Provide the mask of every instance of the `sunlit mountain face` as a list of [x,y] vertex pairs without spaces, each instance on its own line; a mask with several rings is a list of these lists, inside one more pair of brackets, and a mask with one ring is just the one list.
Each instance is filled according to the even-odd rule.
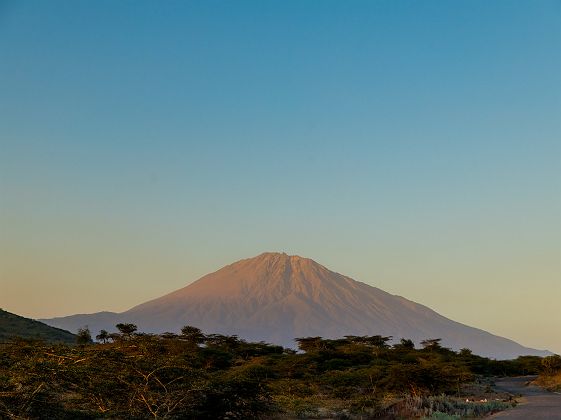
[[178,332],[183,325],[193,325],[208,333],[234,334],[249,340],[269,342],[295,348],[294,337],[316,336],[335,338],[347,335],[378,335],[391,336],[396,340],[407,337],[418,343],[426,338],[442,338],[442,344],[455,350],[467,348],[480,355],[501,359],[515,358],[520,355],[543,355],[549,353],[524,347],[515,342],[457,322],[444,317],[427,307],[332,271],[310,259],[279,253],[265,253],[255,257],[239,261],[205,276],[181,289],[134,307],[122,313],[103,312],[94,314],[72,316],[45,320],[48,324],[74,331],[87,324],[95,335],[100,329],[112,330],[117,322],[133,322],[144,332]]

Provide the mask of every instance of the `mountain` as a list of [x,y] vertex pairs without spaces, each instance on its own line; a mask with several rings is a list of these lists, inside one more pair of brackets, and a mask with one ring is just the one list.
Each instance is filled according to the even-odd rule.
[[349,335],[377,335],[411,338],[418,343],[425,338],[442,338],[442,344],[455,350],[465,347],[480,355],[501,359],[515,358],[520,355],[545,355],[551,353],[524,347],[511,340],[447,319],[427,307],[331,271],[310,259],[278,253],[265,253],[256,257],[239,261],[205,276],[183,288],[120,313],[103,312],[95,314],[85,314],[44,320],[47,324],[75,331],[87,324],[94,334],[101,329],[112,330],[117,322],[131,322],[137,324],[140,330],[147,332],[178,331],[184,325],[196,326],[209,333],[236,334],[245,339],[271,342],[294,348],[294,337],[315,336],[334,338]]
[[22,317],[0,309],[0,342],[5,342],[15,337],[29,338],[34,339],[40,339],[47,342],[58,343],[76,343],[76,336],[69,332],[62,329],[52,327],[40,322],[30,319]]

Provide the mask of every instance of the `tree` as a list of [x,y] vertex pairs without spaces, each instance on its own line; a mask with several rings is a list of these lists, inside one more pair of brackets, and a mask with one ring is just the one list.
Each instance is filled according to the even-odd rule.
[[135,332],[137,331],[137,327],[135,324],[129,323],[120,323],[116,325],[116,327],[124,338],[130,339]]
[[426,349],[430,351],[441,349],[441,347],[440,343],[442,339],[441,338],[438,338],[434,339],[426,339],[420,342],[424,349]]
[[110,338],[109,334],[106,330],[102,329],[98,335],[96,335],[96,340],[103,342],[101,343],[106,343],[109,339]]
[[413,341],[410,339],[408,339],[402,338],[399,344],[395,344],[393,347],[396,349],[411,350],[415,349],[415,345]]
[[190,342],[197,344],[203,343],[205,340],[205,336],[199,328],[193,326],[187,325],[181,329],[181,332],[182,336]]
[[383,336],[379,335],[369,336],[358,336],[348,335],[344,337],[351,342],[357,344],[362,344],[373,347],[387,348],[390,346],[387,344],[392,338],[392,336]]
[[464,357],[471,357],[473,354],[471,349],[467,348],[463,348],[458,352],[459,356]]
[[211,334],[205,337],[205,342],[208,347],[216,347],[229,352],[235,353],[244,342],[243,340],[239,339],[237,335]]
[[298,349],[307,353],[316,352],[326,348],[326,344],[322,337],[316,336],[318,337],[306,337],[296,338],[295,340],[298,344]]
[[555,372],[561,371],[561,356],[557,355],[552,355],[554,356],[548,356],[543,358],[541,362],[544,373],[551,375],[557,373]]
[[92,339],[91,334],[89,329],[86,325],[85,327],[79,329],[76,335],[76,342],[81,345],[88,344],[92,342]]

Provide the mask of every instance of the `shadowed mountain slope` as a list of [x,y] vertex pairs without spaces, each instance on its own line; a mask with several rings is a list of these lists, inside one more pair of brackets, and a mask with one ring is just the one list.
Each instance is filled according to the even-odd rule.
[[52,327],[41,322],[16,315],[0,309],[0,342],[5,342],[16,337],[35,339],[39,339],[47,342],[56,343],[76,343],[76,337],[69,332],[61,329]]
[[134,322],[145,332],[178,331],[184,325],[194,325],[209,333],[236,334],[245,339],[266,341],[294,347],[294,337],[315,336],[334,338],[349,335],[388,335],[398,339],[404,337],[418,342],[427,338],[442,338],[442,344],[453,349],[470,348],[474,353],[495,358],[513,358],[519,355],[544,355],[550,353],[524,347],[510,340],[447,319],[427,307],[331,271],[310,259],[278,253],[265,253],[256,257],[239,261],[210,274],[179,290],[137,306],[120,314],[107,312],[50,319],[46,323],[74,331],[87,324],[94,334],[101,329],[113,330],[117,322]]

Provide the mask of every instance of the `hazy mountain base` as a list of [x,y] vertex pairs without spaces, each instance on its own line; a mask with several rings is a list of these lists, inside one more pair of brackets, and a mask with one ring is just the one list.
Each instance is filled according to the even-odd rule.
[[[472,386],[483,375],[537,372],[542,359],[535,357],[521,358],[515,361],[496,361],[476,356],[465,350],[459,353],[440,347],[437,340],[430,340],[423,350],[413,349],[409,340],[390,348],[383,337],[351,337],[341,340],[324,340],[316,337],[300,340],[301,353],[262,343],[248,343],[233,337],[218,335],[203,335],[194,328],[186,335],[141,336],[130,334],[112,335],[113,342],[78,346],[50,345],[27,341],[3,344],[0,353],[0,417],[34,419],[162,418],[179,419],[315,418],[390,418],[432,416],[441,413],[476,416],[507,407],[509,402],[480,402]],[[479,389],[489,385],[479,380]]]

